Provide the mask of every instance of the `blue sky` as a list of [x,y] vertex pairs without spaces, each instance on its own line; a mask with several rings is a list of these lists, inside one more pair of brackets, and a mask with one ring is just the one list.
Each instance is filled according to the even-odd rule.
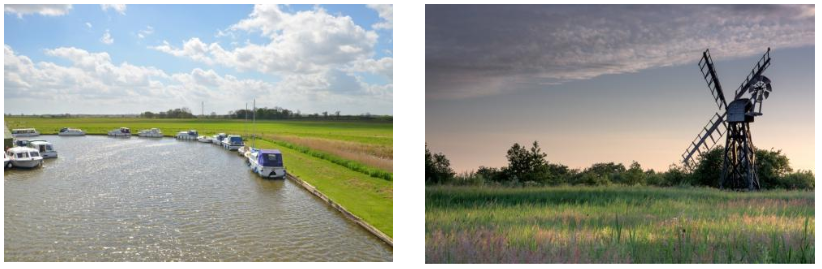
[[[259,106],[278,106],[306,112],[340,111],[344,114],[392,114],[392,65],[393,37],[392,6],[340,5],[295,5],[265,6],[243,5],[130,5],[117,8],[105,8],[99,5],[33,5],[29,6],[5,5],[4,37],[7,67],[18,59],[27,58],[32,64],[28,67],[23,60],[20,72],[6,70],[5,93],[5,113],[135,113],[148,110],[157,111],[182,106],[199,108],[200,101],[206,101],[207,110],[222,113],[241,107],[256,96]],[[44,83],[37,81],[38,76],[59,77],[66,73],[79,72],[88,77],[71,81]],[[100,63],[84,66],[77,63],[107,53]],[[52,101],[52,106],[31,106],[32,102],[40,103]],[[112,66],[111,72],[99,72],[100,66]],[[138,74],[135,82],[123,73]],[[68,105],[61,100],[74,100],[77,105]],[[99,83],[97,91],[107,94],[97,94],[91,85]],[[121,92],[126,85],[135,87]],[[73,50],[54,51],[61,48],[69,48]],[[43,64],[53,64],[57,67],[47,67]],[[119,80],[109,76],[120,76]]]
[[767,48],[771,47],[772,66],[764,73],[773,81],[774,93],[763,104],[763,114],[751,126],[754,145],[763,149],[782,149],[795,169],[814,170],[814,12],[812,6],[569,6],[546,5],[539,6],[426,6],[426,141],[432,151],[445,153],[457,171],[469,171],[481,166],[499,167],[506,164],[505,152],[513,143],[528,144],[538,139],[551,162],[582,169],[598,162],[620,162],[627,165],[636,160],[647,169],[663,170],[680,161],[680,155],[717,110],[716,106],[696,64],[705,48],[710,48],[727,98],[738,86]]

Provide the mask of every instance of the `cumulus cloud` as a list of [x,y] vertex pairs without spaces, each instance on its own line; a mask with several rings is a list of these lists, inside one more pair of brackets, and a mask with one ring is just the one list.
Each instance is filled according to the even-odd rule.
[[342,69],[352,72],[360,72],[378,74],[383,76],[389,79],[389,80],[393,80],[393,59],[390,57],[385,57],[380,59],[365,59],[358,61],[354,62],[347,67]]
[[281,80],[267,92],[286,92],[310,102],[316,103],[325,100],[333,100],[349,105],[360,104],[365,100],[378,101],[383,105],[391,106],[393,85],[389,83],[378,85],[366,83],[362,77],[362,73],[376,74],[384,77],[391,82],[393,78],[393,59],[389,57],[374,59],[374,49],[378,36],[375,32],[366,30],[358,25],[348,16],[337,16],[329,14],[322,8],[292,13],[282,11],[278,5],[256,5],[252,13],[246,18],[229,27],[224,31],[218,31],[217,36],[234,36],[234,32],[257,33],[268,39],[266,44],[247,43],[226,48],[217,43],[206,43],[196,36],[185,41],[179,46],[174,46],[165,40],[161,45],[148,47],[177,57],[185,58],[210,65],[219,65],[229,67],[242,72],[253,71],[277,76]]
[[100,41],[105,44],[109,45],[114,43],[114,39],[111,37],[110,33],[111,32],[107,29],[103,36],[101,37]]
[[383,21],[373,24],[372,27],[374,29],[393,29],[393,6],[389,4],[369,4],[368,7],[378,12],[379,16]]
[[101,9],[104,11],[111,9],[122,15],[125,15],[126,7],[127,9],[126,4],[101,4]]
[[[150,48],[176,56],[183,57],[209,64],[218,64],[244,71],[257,71],[270,74],[297,73],[316,73],[323,72],[369,58],[372,54],[378,37],[375,32],[366,30],[355,24],[349,16],[334,16],[320,8],[288,14],[275,5],[256,5],[253,12],[248,17],[229,27],[229,31],[257,32],[271,40],[269,44],[256,44],[248,42],[244,45],[231,49],[226,49],[217,43],[204,43],[197,37],[186,40],[180,48],[166,43]],[[227,35],[222,30],[220,35]]]
[[[18,55],[9,45],[4,45],[4,96],[6,100],[36,100],[43,105],[38,108],[38,113],[66,113],[60,110],[50,110],[68,102],[88,110],[70,111],[74,113],[133,113],[145,111],[148,107],[154,111],[183,106],[196,107],[201,101],[220,100],[218,107],[208,108],[220,113],[239,108],[245,101],[255,98],[263,105],[277,105],[306,112],[320,112],[326,110],[339,110],[349,113],[390,113],[392,104],[391,85],[372,85],[346,73],[334,71],[286,76],[276,84],[254,79],[241,79],[231,75],[220,75],[215,70],[196,68],[187,73],[168,74],[154,67],[133,65],[126,62],[114,64],[107,52],[91,52],[73,47],[63,47],[44,50],[45,56],[67,60],[70,65],[62,65],[47,61],[35,62],[25,55]],[[260,102],[258,100],[275,100],[273,103]]]
[[789,6],[767,5],[721,6],[717,5],[689,6],[676,5],[652,6],[564,6],[560,5],[470,6],[428,6],[426,11],[426,97],[437,99],[466,98],[498,94],[521,89],[532,89],[571,81],[588,79],[607,74],[618,74],[665,66],[678,65],[696,62],[705,48],[710,48],[713,54],[725,58],[744,57],[763,53],[767,47],[782,48],[814,45],[814,7],[798,5]]
[[4,4],[4,12],[16,14],[18,18],[22,18],[22,16],[32,14],[38,14],[44,16],[61,16],[67,14],[71,9],[73,5],[67,4]]

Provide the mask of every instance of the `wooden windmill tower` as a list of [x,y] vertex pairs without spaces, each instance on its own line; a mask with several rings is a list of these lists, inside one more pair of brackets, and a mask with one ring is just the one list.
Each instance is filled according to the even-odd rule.
[[[718,110],[708,123],[697,136],[682,156],[686,169],[693,170],[696,164],[694,160],[697,156],[710,151],[724,135],[726,139],[722,173],[719,178],[720,188],[758,190],[760,186],[756,171],[756,165],[755,148],[752,142],[750,124],[756,116],[761,116],[762,101],[768,98],[772,90],[769,79],[761,74],[770,66],[770,47],[761,58],[737,90],[732,101],[727,103],[711,57],[707,49],[699,63],[700,69],[718,106]],[[749,92],[748,98],[742,98]]]

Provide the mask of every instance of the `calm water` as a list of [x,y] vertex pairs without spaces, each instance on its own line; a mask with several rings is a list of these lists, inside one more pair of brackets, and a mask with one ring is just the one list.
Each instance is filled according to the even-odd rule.
[[251,173],[236,152],[228,152],[215,145],[170,139],[149,139],[141,138],[119,139],[97,136],[74,137],[40,136],[54,143],[60,158],[47,160],[42,169],[28,170],[7,169],[4,173],[4,252],[6,261],[392,261],[392,249],[292,182],[279,180],[264,180]]

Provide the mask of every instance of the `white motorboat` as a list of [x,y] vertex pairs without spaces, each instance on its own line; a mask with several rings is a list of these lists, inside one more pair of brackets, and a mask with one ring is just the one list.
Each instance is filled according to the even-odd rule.
[[40,167],[43,163],[43,159],[40,155],[38,151],[34,149],[26,147],[14,147],[7,150],[7,153],[10,159],[10,161],[13,167],[29,168]]
[[178,139],[183,140],[197,140],[198,136],[198,132],[195,130],[191,130],[187,131],[182,131],[178,133],[175,137]]
[[200,136],[196,139],[200,142],[207,143],[211,143],[211,138],[207,136]]
[[282,153],[278,150],[265,150],[267,149],[259,150],[253,149],[246,155],[248,156],[247,160],[249,163],[251,170],[261,176],[267,178],[276,178],[285,179],[287,173],[283,163]]
[[232,151],[237,150],[243,146],[244,146],[244,144],[241,136],[237,135],[230,135],[224,139],[222,143],[223,147],[228,150]]
[[83,136],[87,134],[82,130],[80,129],[69,128],[65,127],[67,128],[62,128],[58,133],[59,136]]
[[224,133],[220,133],[215,135],[212,137],[212,143],[216,144],[217,145],[221,145],[223,140],[224,139],[226,138],[226,134]]
[[50,142],[43,140],[34,140],[29,142],[27,146],[34,149],[38,151],[42,157],[43,158],[57,158],[58,154],[56,150],[54,149],[52,144]]
[[164,136],[163,135],[162,131],[157,128],[153,128],[151,129],[138,131],[138,136],[141,137],[158,138],[162,138]]
[[4,154],[4,169],[9,167],[10,159],[8,155],[7,155],[5,151]]
[[11,133],[13,137],[30,137],[39,136],[40,134],[36,129],[32,128],[26,128],[24,129],[13,129]]
[[125,127],[121,127],[121,128],[116,129],[108,132],[108,136],[119,137],[125,137],[127,138],[131,136],[131,133],[129,128]]

